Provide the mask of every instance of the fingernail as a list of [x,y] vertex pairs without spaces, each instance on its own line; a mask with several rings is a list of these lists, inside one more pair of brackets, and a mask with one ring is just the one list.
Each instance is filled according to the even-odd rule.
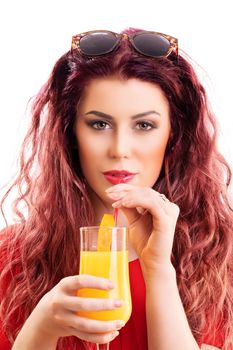
[[114,289],[115,287],[114,283],[111,281],[109,281],[107,287],[109,289]]
[[115,203],[113,203],[112,206],[113,208],[117,208],[121,207],[121,204],[117,202]]
[[136,211],[137,210],[139,214],[144,215],[145,214],[147,210],[141,207],[136,207]]
[[117,200],[121,199],[120,198],[119,194],[117,194],[113,192],[109,193],[108,191],[107,195],[111,198]]
[[107,192],[112,192],[114,189],[114,187],[109,187],[111,188],[108,188],[104,191]]
[[125,322],[121,320],[120,320],[116,322],[116,327],[118,330],[122,328],[125,324]]
[[114,305],[117,307],[121,307],[124,303],[124,301],[122,300],[115,300]]
[[111,334],[111,338],[114,339],[114,338],[120,334],[118,333],[120,332],[116,331]]

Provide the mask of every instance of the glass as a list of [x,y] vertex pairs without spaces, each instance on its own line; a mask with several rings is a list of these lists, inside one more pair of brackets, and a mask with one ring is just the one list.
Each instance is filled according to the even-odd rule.
[[157,32],[147,31],[141,31],[130,34],[125,33],[119,34],[111,31],[105,30],[95,30],[75,35],[72,37],[72,41],[71,50],[77,50],[82,54],[90,57],[104,55],[109,53],[115,50],[119,45],[121,40],[124,39],[128,40],[136,51],[143,55],[156,58],[161,57],[168,57],[172,52],[176,52],[176,55],[178,55],[178,39],[166,34],[161,33]]
[[[113,310],[95,311],[79,311],[78,315],[89,318],[99,320],[122,320],[126,323],[130,317],[132,308],[131,301],[131,297],[129,280],[128,247],[128,233],[126,227],[96,227],[84,227],[80,228],[80,241],[81,245],[80,254],[80,263],[79,274],[87,274],[105,278],[111,280],[114,284],[114,289],[110,290],[104,290],[85,288],[78,290],[77,294],[79,297],[96,298],[106,298],[119,299],[124,301],[123,306]],[[96,349],[99,350],[109,349],[109,344],[96,344]]]

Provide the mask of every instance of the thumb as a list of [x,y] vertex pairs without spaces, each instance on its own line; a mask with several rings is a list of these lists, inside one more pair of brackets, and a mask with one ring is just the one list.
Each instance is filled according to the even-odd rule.
[[126,217],[129,225],[133,224],[136,221],[147,211],[140,207],[132,208],[121,207],[120,209]]

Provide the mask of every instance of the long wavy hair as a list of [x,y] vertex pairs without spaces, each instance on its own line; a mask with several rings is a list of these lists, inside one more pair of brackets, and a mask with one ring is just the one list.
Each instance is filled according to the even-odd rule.
[[[133,50],[127,41],[123,40],[118,49],[110,54],[89,59],[82,57],[76,52],[68,51],[57,61],[48,80],[35,98],[32,106],[31,125],[23,143],[20,155],[20,172],[1,201],[1,208],[12,189],[16,187],[19,193],[13,208],[18,222],[10,228],[6,240],[3,239],[1,249],[5,252],[2,272],[0,279],[0,290],[4,291],[1,296],[1,313],[5,330],[10,338],[14,339],[25,321],[43,295],[56,285],[63,277],[76,274],[78,270],[79,250],[78,230],[80,226],[93,224],[94,215],[92,205],[86,187],[80,164],[73,128],[77,112],[77,105],[89,81],[96,78],[115,75],[122,79],[135,78],[158,85],[162,90],[169,101],[172,132],[166,149],[162,171],[153,189],[164,194],[180,207],[180,214],[177,224],[172,255],[172,262],[176,270],[178,287],[184,307],[193,335],[197,341],[214,342],[215,334],[221,329],[224,343],[223,350],[233,343],[233,215],[229,200],[229,186],[231,178],[231,170],[225,159],[217,150],[217,124],[207,98],[205,90],[200,82],[188,56],[181,52],[178,59],[174,52],[169,57],[153,59],[140,55]],[[58,349],[62,349],[65,344],[75,344],[82,349],[82,341],[69,336],[58,343]],[[133,28],[124,32],[132,33]]]

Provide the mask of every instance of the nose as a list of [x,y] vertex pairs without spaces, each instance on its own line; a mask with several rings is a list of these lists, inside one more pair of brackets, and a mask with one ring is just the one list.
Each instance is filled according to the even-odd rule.
[[130,135],[123,130],[119,130],[119,131],[115,133],[112,137],[109,149],[109,156],[112,158],[129,158],[131,155],[132,141]]

